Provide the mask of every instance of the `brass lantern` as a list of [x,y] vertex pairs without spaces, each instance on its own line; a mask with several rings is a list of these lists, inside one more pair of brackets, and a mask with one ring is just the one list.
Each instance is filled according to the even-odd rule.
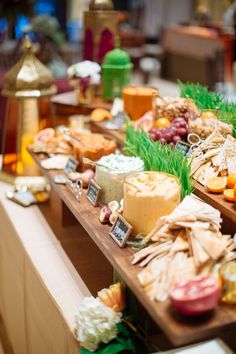
[[26,175],[36,175],[36,167],[32,159],[27,151],[27,147],[33,140],[34,136],[38,130],[45,127],[45,122],[42,121],[41,113],[42,109],[42,100],[44,100],[44,107],[52,94],[56,93],[56,88],[53,84],[53,77],[51,73],[35,56],[32,49],[32,43],[27,36],[23,43],[23,48],[24,52],[20,60],[5,74],[3,86],[2,95],[6,97],[6,112],[3,124],[2,146],[1,147],[2,162],[1,177],[6,174],[11,176]]
[[84,12],[84,40],[83,59],[97,62],[101,64],[106,53],[111,50],[115,48],[115,37],[117,33],[118,16],[118,12],[114,10],[113,4],[111,0],[92,0],[89,7],[89,11]]

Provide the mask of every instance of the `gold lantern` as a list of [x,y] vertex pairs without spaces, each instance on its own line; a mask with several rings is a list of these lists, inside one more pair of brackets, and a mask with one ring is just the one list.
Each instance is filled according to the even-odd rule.
[[1,151],[2,161],[1,177],[7,176],[32,175],[36,175],[36,167],[32,159],[27,151],[27,147],[33,140],[34,136],[38,130],[45,127],[45,122],[43,122],[40,116],[41,104],[46,104],[45,100],[49,102],[49,97],[56,92],[56,88],[53,84],[53,77],[51,73],[34,55],[30,39],[26,37],[23,43],[23,54],[19,62],[8,71],[5,76],[3,86],[2,95],[6,97],[6,113],[3,125],[3,131]]
[[115,45],[115,39],[117,32],[118,16],[118,12],[114,10],[113,4],[111,0],[92,0],[89,7],[89,11],[84,12],[84,40],[83,59],[93,61],[100,63],[102,63],[105,55],[110,50],[114,49]]

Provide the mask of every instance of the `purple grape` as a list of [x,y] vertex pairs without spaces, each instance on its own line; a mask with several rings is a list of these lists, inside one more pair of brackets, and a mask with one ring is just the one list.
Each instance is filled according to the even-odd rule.
[[170,142],[171,141],[173,136],[170,132],[166,132],[163,136],[164,139],[168,142]]
[[166,129],[167,128],[160,127],[162,128],[156,128],[156,131],[157,129],[160,133],[164,133]]
[[169,129],[171,132],[173,136],[177,134],[177,128],[173,125],[171,125]]
[[180,136],[184,136],[188,134],[188,132],[186,128],[181,127],[179,128],[178,129],[178,133]]
[[189,111],[188,111],[184,114],[184,118],[187,122],[188,121],[191,115]]
[[181,128],[180,122],[173,122],[174,126],[174,127],[178,129],[179,128]]
[[177,123],[181,123],[184,122],[185,124],[185,119],[182,117],[177,117],[179,118],[175,118],[173,122],[175,123],[179,122]]
[[179,122],[180,126],[185,128],[187,125],[186,121],[184,120],[181,122]]
[[159,131],[159,129],[156,129],[155,133],[154,133],[156,137],[157,141],[158,140],[162,137],[162,132]]
[[173,143],[176,144],[180,141],[181,141],[181,137],[179,135],[175,135],[173,138]]

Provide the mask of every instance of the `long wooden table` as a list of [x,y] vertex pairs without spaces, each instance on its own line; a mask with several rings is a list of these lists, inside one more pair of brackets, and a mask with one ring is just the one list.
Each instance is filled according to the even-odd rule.
[[236,314],[235,307],[230,305],[222,304],[213,312],[197,318],[189,318],[179,315],[170,305],[169,301],[159,303],[150,300],[138,282],[137,276],[140,271],[140,267],[131,264],[133,253],[131,247],[120,248],[109,235],[110,227],[107,225],[102,225],[99,220],[100,207],[94,208],[88,201],[84,190],[81,202],[78,202],[70,190],[65,186],[58,185],[54,183],[54,177],[59,171],[46,171],[41,167],[40,161],[45,157],[31,153],[33,157],[40,169],[43,175],[49,179],[53,189],[67,206],[72,213],[111,264],[120,274],[128,286],[153,319],[160,327],[174,345],[177,346],[186,344],[221,335],[225,330],[229,329],[236,328]]
[[82,105],[78,103],[78,99],[75,91],[69,91],[69,92],[58,94],[53,96],[51,100],[53,112],[55,116],[65,116],[67,117],[71,115],[89,115],[94,109],[99,108],[103,108],[109,110],[111,109],[112,105],[112,103],[104,101],[99,97],[95,97],[95,98],[91,104]]
[[[220,211],[222,215],[224,221],[223,228],[224,232],[230,233],[232,234],[236,233],[236,203],[232,203],[227,201],[223,198],[223,194],[216,194],[208,193],[204,187],[198,182],[193,180],[194,193],[200,198]],[[106,129],[103,122],[100,123],[90,122],[92,132],[98,132],[106,135],[112,138],[117,141],[119,147],[123,147],[125,139],[125,133],[115,130],[110,130]]]

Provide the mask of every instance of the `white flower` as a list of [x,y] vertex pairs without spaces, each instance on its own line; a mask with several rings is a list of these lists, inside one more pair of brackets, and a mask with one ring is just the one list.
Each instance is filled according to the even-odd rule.
[[69,77],[77,76],[78,77],[85,77],[89,76],[91,77],[95,76],[99,74],[101,70],[101,66],[98,64],[94,62],[90,61],[84,61],[73,65],[68,68],[67,72]]
[[121,321],[121,314],[114,311],[108,307],[104,305],[101,301],[92,297],[85,297],[83,301],[79,307],[78,312],[75,316],[76,326],[76,332],[78,339],[83,347],[91,351],[96,351],[96,350],[101,342],[105,343],[109,342],[116,337],[117,333],[116,325]]
[[71,66],[67,69],[67,73],[69,77],[72,77],[76,75],[76,64],[75,64]]
[[95,75],[91,75],[90,83],[94,85],[98,85],[100,82],[101,78],[100,74],[93,74]]

